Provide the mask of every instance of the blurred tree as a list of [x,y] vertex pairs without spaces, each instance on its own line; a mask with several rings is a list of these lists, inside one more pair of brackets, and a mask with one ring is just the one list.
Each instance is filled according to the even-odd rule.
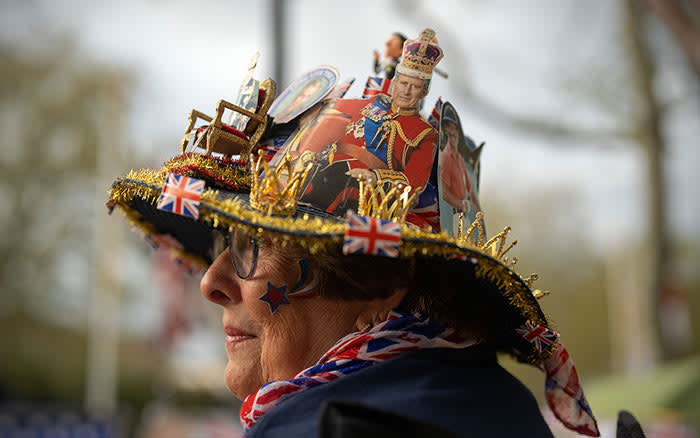
[[670,343],[665,342],[661,319],[662,315],[659,311],[665,278],[669,276],[672,263],[670,237],[668,231],[668,213],[666,181],[664,174],[664,157],[667,147],[661,134],[664,121],[662,112],[654,88],[654,82],[656,71],[654,55],[648,43],[649,36],[643,20],[643,13],[637,0],[625,0],[622,18],[623,36],[630,66],[630,85],[635,91],[640,104],[637,108],[633,134],[635,141],[644,148],[647,160],[647,175],[646,182],[648,230],[647,253],[650,259],[647,263],[648,268],[648,301],[651,307],[656,339],[653,346],[662,361],[671,358],[674,352],[666,346]]
[[[691,302],[681,289],[681,296],[675,290],[684,280],[676,278],[679,273],[675,266],[681,257],[672,257],[666,216],[667,206],[663,202],[665,193],[662,191],[665,178],[662,158],[667,149],[661,132],[666,108],[653,97],[647,106],[650,110],[648,114],[650,123],[640,131],[640,141],[646,146],[650,159],[649,175],[650,179],[650,221],[653,233],[658,233],[658,250],[653,254],[656,258],[655,269],[652,273],[653,279],[654,303],[659,310],[656,315],[659,334],[662,340],[661,347],[664,359],[681,356],[690,350],[691,338],[690,333],[674,333],[668,328],[673,326],[668,319],[688,317],[677,312],[667,312],[673,305],[672,301],[681,298],[679,303],[688,312]],[[641,0],[658,18],[663,21],[681,49],[687,60],[689,68],[693,71],[696,84],[696,90],[700,90],[700,0]],[[654,58],[645,40],[637,39],[638,53],[642,54],[639,71],[647,76],[646,83],[641,89],[648,89],[645,95],[653,96],[653,65],[650,60]],[[633,26],[638,27],[642,26],[639,10],[632,5],[629,10],[637,10]]]
[[[184,391],[184,403],[199,406],[216,402],[210,393],[199,387],[188,392],[175,384],[176,368],[169,366],[162,339],[146,339],[143,335],[158,328],[158,297],[149,290],[149,282],[156,281],[148,271],[150,250],[134,232],[123,237],[116,228],[128,226],[120,217],[107,217],[106,193],[114,177],[144,157],[147,152],[125,161],[126,145],[122,144],[127,97],[132,81],[131,75],[114,68],[91,64],[70,41],[54,38],[45,52],[12,46],[0,47],[0,128],[4,139],[0,151],[0,225],[5,233],[0,241],[0,357],[12,359],[0,361],[0,400],[11,399],[54,400],[79,406],[84,402],[88,411],[128,413],[138,417],[142,407],[156,397],[177,401]],[[214,312],[197,294],[189,294],[191,299]],[[127,257],[116,254],[116,247],[129,253]],[[204,377],[220,376],[219,371]],[[216,378],[216,386],[225,389]],[[189,283],[188,291],[197,286]],[[120,338],[114,331],[121,328]]]
[[89,273],[84,262],[90,255],[91,224],[95,213],[91,207],[96,165],[97,129],[94,116],[94,97],[107,77],[114,77],[112,72],[88,67],[77,61],[70,47],[66,46],[41,59],[29,58],[8,48],[0,48],[0,58],[4,67],[0,73],[3,147],[0,153],[1,195],[6,214],[1,218],[5,236],[0,244],[0,268],[4,290],[12,298],[3,302],[2,306],[13,306],[14,310],[56,321],[80,323],[85,316],[80,300],[85,298]]
[[[534,193],[526,199],[515,199],[497,191],[484,189],[482,208],[489,213],[486,217],[489,234],[497,232],[503,227],[498,218],[509,217],[508,224],[513,227],[512,236],[520,242],[512,251],[519,259],[516,268],[524,277],[534,272],[538,273],[541,279],[535,282],[535,287],[553,292],[540,300],[553,326],[565,336],[563,340],[575,359],[578,368],[586,371],[587,375],[605,374],[609,367],[611,351],[607,334],[610,329],[608,311],[604,305],[606,298],[606,289],[600,285],[604,279],[605,259],[595,251],[585,236],[572,232],[572,228],[586,226],[577,219],[575,211],[581,208],[581,203],[573,187],[558,186]],[[543,373],[526,365],[518,366],[512,361],[504,364],[531,388],[535,396],[543,402]],[[561,217],[562,210],[570,213],[565,221]],[[566,242],[566,245],[555,245],[551,242]]]
[[696,0],[689,1],[673,0],[642,0],[668,27],[686,56],[690,66],[693,70],[699,83],[700,81],[700,1]]
[[[0,47],[0,60],[4,68],[0,71],[0,128],[4,139],[0,154],[0,198],[4,207],[0,219],[4,235],[0,242],[0,274],[3,296],[0,306],[0,323],[4,328],[0,340],[12,361],[3,361],[0,367],[6,386],[33,388],[45,397],[72,398],[79,394],[84,372],[85,346],[82,333],[86,328],[88,301],[94,280],[92,260],[95,256],[95,194],[97,178],[97,147],[105,119],[98,104],[99,96],[123,94],[129,79],[123,72],[88,64],[70,42],[53,46],[51,52],[29,54],[12,47]],[[32,372],[40,372],[29,377],[35,381],[58,382],[58,385],[39,385],[25,380]],[[39,342],[38,333],[52,333]]]

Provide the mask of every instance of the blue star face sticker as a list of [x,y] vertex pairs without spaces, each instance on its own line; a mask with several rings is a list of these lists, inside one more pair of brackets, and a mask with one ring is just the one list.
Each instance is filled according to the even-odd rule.
[[258,299],[269,304],[271,313],[274,313],[280,305],[286,304],[290,304],[286,296],[286,286],[277,287],[273,286],[269,281],[268,284],[267,293]]

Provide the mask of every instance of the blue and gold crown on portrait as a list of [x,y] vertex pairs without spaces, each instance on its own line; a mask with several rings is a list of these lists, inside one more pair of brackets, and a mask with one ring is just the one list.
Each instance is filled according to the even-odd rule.
[[[488,240],[485,236],[484,219],[478,203],[478,160],[467,160],[467,172],[460,177],[462,202],[453,208],[444,203],[440,175],[447,164],[439,161],[445,139],[439,117],[445,112],[445,121],[455,123],[454,107],[439,100],[428,122],[419,115],[406,116],[386,110],[367,118],[375,99],[345,99],[343,87],[333,83],[327,93],[306,104],[309,109],[288,123],[277,124],[267,115],[276,93],[276,83],[270,79],[259,82],[253,78],[251,67],[235,103],[221,99],[213,116],[192,109],[179,153],[159,169],[133,171],[113,182],[107,204],[111,211],[117,206],[153,245],[170,249],[186,266],[205,268],[214,260],[212,229],[231,231],[239,227],[259,238],[304,248],[312,254],[351,254],[370,257],[422,258],[439,259],[446,264],[464,264],[480,281],[491,286],[522,321],[549,330],[547,320],[537,301],[546,293],[532,288],[536,275],[521,276],[515,269],[516,258],[509,255],[514,243],[507,244],[508,227]],[[407,40],[399,68],[427,81],[443,55],[432,30],[426,28],[416,40]],[[551,345],[534,344],[523,338],[515,347],[522,359],[538,365],[551,353]],[[465,154],[478,150],[467,136],[454,149]],[[378,136],[385,122],[396,135]],[[286,90],[289,96],[302,91]],[[305,81],[294,81],[301,88]]]

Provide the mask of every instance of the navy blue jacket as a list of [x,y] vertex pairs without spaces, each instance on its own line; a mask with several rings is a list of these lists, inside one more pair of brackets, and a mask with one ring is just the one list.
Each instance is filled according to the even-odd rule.
[[484,345],[460,350],[448,349],[430,349],[411,352],[372,366],[334,381],[299,393],[286,400],[269,412],[251,429],[248,438],[301,437],[319,437],[319,413],[324,401],[333,400],[352,402],[407,416],[436,425],[466,437],[552,437],[551,433],[543,418],[533,395],[522,383],[498,365],[495,353]]

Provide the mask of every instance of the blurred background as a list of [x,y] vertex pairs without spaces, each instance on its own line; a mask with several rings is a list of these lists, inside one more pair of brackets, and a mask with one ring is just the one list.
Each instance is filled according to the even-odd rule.
[[[487,144],[482,155],[481,198],[490,235],[511,224],[521,273],[539,272],[538,288],[552,291],[541,302],[572,354],[604,436],[613,436],[618,410],[627,409],[638,417],[651,437],[700,437],[700,99],[700,0],[684,0],[381,1],[328,2],[317,0],[214,1],[198,4],[176,0],[123,0],[119,2],[4,0],[0,3],[0,203],[0,227],[0,436],[239,437],[238,403],[222,382],[225,357],[219,311],[199,297],[198,276],[189,275],[130,231],[120,213],[109,217],[104,204],[111,181],[133,168],[156,167],[177,153],[190,108],[212,114],[219,98],[234,99],[254,51],[261,51],[256,78],[274,77],[280,90],[305,71],[323,63],[339,68],[341,79],[357,77],[347,97],[358,97],[372,68],[372,53],[396,30],[413,39],[425,26],[435,29],[446,56],[440,65],[450,79],[435,77],[424,107],[428,111],[440,96],[458,109],[466,134]],[[502,361],[542,402],[544,375],[504,357]],[[552,421],[556,436],[568,436]]]

